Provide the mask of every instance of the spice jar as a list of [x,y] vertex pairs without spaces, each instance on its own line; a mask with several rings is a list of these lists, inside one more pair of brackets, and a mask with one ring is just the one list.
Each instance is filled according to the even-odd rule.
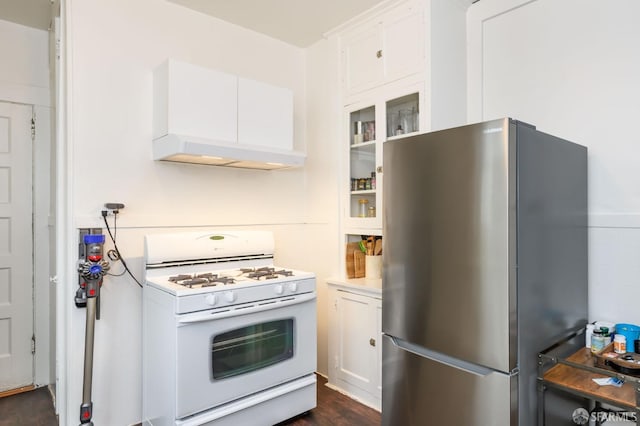
[[375,206],[369,206],[368,209],[367,217],[375,217],[376,215],[376,210]]
[[360,121],[356,121],[354,124],[353,144],[358,144],[363,142],[363,123]]
[[358,200],[359,206],[358,217],[366,217],[367,215],[367,206],[369,202],[369,200],[367,199],[360,199]]
[[359,180],[358,189],[361,190],[366,190],[366,179],[364,178],[360,178]]

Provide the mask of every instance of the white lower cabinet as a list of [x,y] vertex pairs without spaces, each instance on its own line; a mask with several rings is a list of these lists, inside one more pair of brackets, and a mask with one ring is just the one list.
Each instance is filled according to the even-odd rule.
[[381,406],[381,347],[382,343],[381,310],[381,289],[329,281],[330,302],[329,307],[329,386],[334,388],[371,407],[380,410]]

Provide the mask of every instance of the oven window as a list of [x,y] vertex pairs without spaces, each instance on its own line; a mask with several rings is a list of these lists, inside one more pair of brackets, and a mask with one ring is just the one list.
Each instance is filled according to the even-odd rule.
[[269,366],[293,357],[293,319],[284,319],[247,326],[215,336],[212,343],[212,361],[213,379],[222,379],[254,371]]

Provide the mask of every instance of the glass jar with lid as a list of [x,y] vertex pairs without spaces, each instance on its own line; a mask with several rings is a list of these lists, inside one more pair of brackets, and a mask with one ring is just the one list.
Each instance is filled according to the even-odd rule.
[[602,331],[603,330],[594,330],[592,334],[591,341],[591,352],[596,353],[597,353],[603,350],[606,345],[605,344],[605,337]]
[[359,204],[358,217],[367,217],[369,199],[359,199],[358,202]]
[[375,206],[369,206],[368,208],[367,217],[375,217],[376,215],[376,210]]

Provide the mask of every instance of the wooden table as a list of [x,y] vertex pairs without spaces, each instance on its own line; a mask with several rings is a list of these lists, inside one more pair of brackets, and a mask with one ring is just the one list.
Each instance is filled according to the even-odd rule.
[[[602,367],[595,364],[596,358],[592,356],[589,348],[582,348],[567,357],[562,357],[542,352],[539,355],[538,393],[539,397],[538,425],[543,426],[545,421],[544,416],[544,392],[547,387],[551,387],[583,397],[587,398],[595,402],[596,410],[604,403],[612,405],[630,413],[631,417],[635,416],[636,425],[640,425],[640,377],[622,374],[607,367]],[[621,387],[609,386],[601,386],[594,382],[593,378],[606,378],[609,377],[617,377],[625,382]]]

